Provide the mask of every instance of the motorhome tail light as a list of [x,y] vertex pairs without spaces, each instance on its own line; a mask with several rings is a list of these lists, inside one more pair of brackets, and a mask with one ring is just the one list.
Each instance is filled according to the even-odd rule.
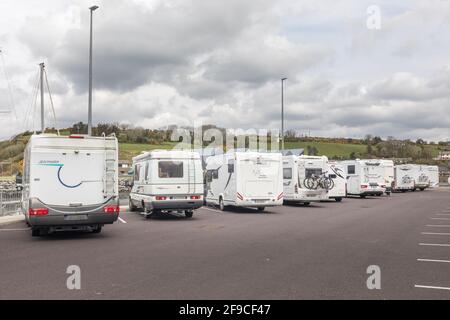
[[364,189],[368,188],[368,186],[366,185],[361,185],[361,188]]
[[283,198],[283,193],[279,193],[281,194],[277,197],[277,200],[279,200]]
[[48,215],[49,212],[47,208],[29,208],[29,215],[32,216],[43,216]]
[[190,199],[195,200],[199,200],[201,197],[197,195],[193,196],[191,196]]
[[105,213],[119,213],[120,211],[120,207],[117,205],[108,205],[110,206],[105,206],[103,210],[104,210]]
[[237,197],[241,200],[244,200],[243,196],[239,193],[237,193]]
[[69,138],[74,139],[84,139],[85,137],[81,135],[70,135]]
[[156,196],[156,200],[165,200],[168,198],[165,196]]

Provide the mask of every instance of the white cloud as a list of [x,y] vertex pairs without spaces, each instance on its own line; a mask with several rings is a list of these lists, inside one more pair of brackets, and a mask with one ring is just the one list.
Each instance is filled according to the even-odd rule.
[[[405,138],[448,139],[450,122],[450,75],[447,56],[450,40],[443,36],[450,25],[450,3],[446,1],[378,1],[382,16],[381,30],[377,31],[366,29],[366,10],[371,1],[259,1],[140,0],[99,0],[100,9],[94,13],[94,122],[116,121],[154,128],[172,124],[191,125],[196,120],[223,126],[250,128],[279,128],[280,109],[280,78],[287,76],[285,99],[287,127],[318,135],[360,137],[369,133],[385,136],[392,135]],[[16,99],[18,120],[12,114],[0,116],[0,137],[10,136],[31,123],[24,116],[32,113],[30,105],[38,62],[46,62],[60,125],[86,120],[87,90],[88,26],[91,1],[53,0],[19,2],[5,0],[0,3],[0,45],[4,51]],[[0,102],[5,99],[5,88],[0,75]]]

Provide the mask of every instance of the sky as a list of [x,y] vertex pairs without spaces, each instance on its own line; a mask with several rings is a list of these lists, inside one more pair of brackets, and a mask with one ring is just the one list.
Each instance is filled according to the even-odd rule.
[[[155,129],[171,125],[192,126],[196,123],[213,124],[227,128],[280,129],[281,78],[287,77],[284,87],[285,115],[285,128],[315,136],[360,138],[368,134],[389,137],[443,141],[450,139],[450,0],[392,1],[234,0],[107,0],[103,1],[39,0],[1,0],[0,5],[0,44],[7,77],[0,66],[0,138],[7,138],[25,130],[39,129],[39,102],[34,95],[39,63],[45,62],[56,115],[56,125],[64,128],[78,121],[87,122],[89,30],[89,7],[96,4],[100,7],[94,14],[93,123],[115,122]],[[45,97],[45,120],[48,126],[55,126],[49,99]]]

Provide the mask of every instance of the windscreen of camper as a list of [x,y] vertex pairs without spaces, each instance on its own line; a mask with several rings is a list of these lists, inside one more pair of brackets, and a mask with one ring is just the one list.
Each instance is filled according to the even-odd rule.
[[278,187],[280,184],[280,170],[282,170],[281,161],[271,158],[257,157],[259,158],[246,159],[240,161],[240,171],[239,175],[244,189],[243,192],[246,197],[272,197],[278,195]]
[[52,149],[37,149],[32,151],[31,162],[31,187],[30,191],[32,196],[37,198],[46,204],[51,205],[73,206],[99,204],[103,203],[105,200],[103,196],[103,176],[105,168],[104,154],[104,150],[94,150]]

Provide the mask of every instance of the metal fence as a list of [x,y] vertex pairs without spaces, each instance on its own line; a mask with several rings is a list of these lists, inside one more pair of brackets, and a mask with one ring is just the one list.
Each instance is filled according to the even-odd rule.
[[0,216],[12,215],[15,214],[20,213],[21,209],[22,193],[21,191],[0,191]]

